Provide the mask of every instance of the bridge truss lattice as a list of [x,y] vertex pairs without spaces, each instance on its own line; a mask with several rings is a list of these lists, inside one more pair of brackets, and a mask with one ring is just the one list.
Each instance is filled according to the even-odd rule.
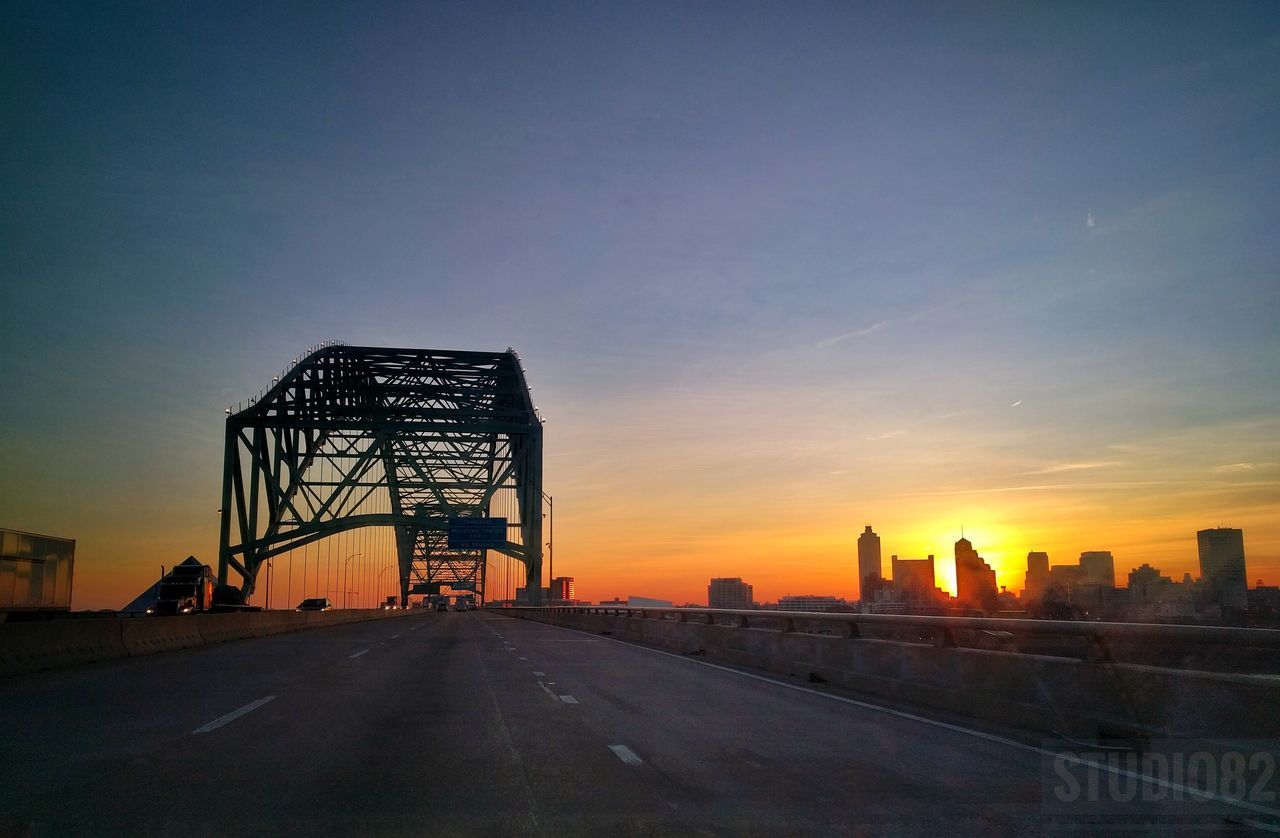
[[541,594],[542,534],[542,421],[534,407],[519,357],[513,349],[501,353],[360,347],[331,342],[295,362],[258,398],[227,412],[218,573],[220,583],[237,585],[246,596],[253,593],[260,570],[270,558],[344,531],[365,527],[393,527],[401,603],[413,592],[437,590],[441,584],[485,596],[486,551],[449,548],[447,534],[450,517],[507,517],[507,542],[494,549],[523,563],[529,594],[536,601]]

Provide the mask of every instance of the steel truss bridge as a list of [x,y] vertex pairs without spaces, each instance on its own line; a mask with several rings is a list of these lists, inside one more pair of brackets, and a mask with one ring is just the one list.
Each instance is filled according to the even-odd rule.
[[507,541],[494,549],[522,563],[530,598],[540,600],[542,555],[542,421],[533,404],[519,356],[512,348],[499,353],[365,347],[330,342],[296,360],[261,396],[227,411],[218,575],[220,583],[238,586],[246,598],[253,593],[260,572],[270,558],[349,530],[370,527],[393,528],[401,604],[411,592],[438,591],[441,585],[475,591],[483,601],[486,589],[486,551],[450,549],[447,536],[449,518],[506,517]]

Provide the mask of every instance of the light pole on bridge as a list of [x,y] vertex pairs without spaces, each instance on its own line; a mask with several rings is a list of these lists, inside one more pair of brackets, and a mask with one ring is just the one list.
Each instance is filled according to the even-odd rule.
[[347,596],[349,592],[348,577],[347,572],[350,560],[364,554],[358,552],[347,557],[344,561],[343,590],[344,596],[343,607],[344,611],[347,607]]
[[378,575],[375,587],[381,597],[381,583],[382,575],[388,570],[392,569],[397,565],[389,564],[381,570]]
[[544,514],[544,517],[548,517],[548,541],[546,546],[548,547],[548,575],[549,589],[554,583],[554,516],[553,497],[544,491],[541,496],[546,500],[549,514]]

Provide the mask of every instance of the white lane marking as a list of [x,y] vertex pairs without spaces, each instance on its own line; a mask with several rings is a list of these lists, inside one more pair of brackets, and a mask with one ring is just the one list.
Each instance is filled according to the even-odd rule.
[[398,634],[394,634],[396,635],[392,635],[390,639],[396,639],[400,637],[402,635]]
[[[1061,759],[1071,764],[1087,767],[1130,778],[1159,787],[1188,794],[1280,818],[1280,810],[1259,805],[1135,772],[1102,762],[1096,762],[1063,752],[1026,744],[1004,737],[886,707],[815,690],[686,656],[608,637],[601,638],[637,650],[670,657],[693,664],[707,667],[781,687],[940,728],[1026,751]],[[586,633],[581,630],[562,626],[555,627],[579,633]]]
[[259,699],[214,720],[192,731],[193,735],[206,733],[221,727],[274,700],[276,696],[272,695]]
[[572,639],[542,639],[538,642],[580,643],[602,642],[605,638],[585,638],[581,639],[576,638]]
[[535,670],[531,673],[536,676],[545,676],[545,672],[536,670]]
[[366,648],[348,656],[348,657],[352,659],[357,658],[367,653],[370,650]]
[[529,659],[528,658],[524,656],[522,656],[518,658],[522,661],[526,661]]
[[559,700],[557,695],[553,691],[549,689],[547,685],[539,681],[538,684],[553,700]]
[[643,763],[642,759],[633,751],[625,745],[621,744],[616,744],[607,746],[624,764],[631,765],[638,765]]
[[579,704],[578,700],[572,695],[560,695],[559,697],[560,701],[566,704]]

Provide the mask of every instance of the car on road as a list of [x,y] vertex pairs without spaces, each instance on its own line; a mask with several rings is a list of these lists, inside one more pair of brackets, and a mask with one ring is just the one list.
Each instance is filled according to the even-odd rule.
[[443,602],[439,602],[435,604],[435,611],[448,611],[449,607],[447,603]]
[[458,611],[467,611],[469,608],[468,604],[464,602],[460,602],[454,606],[453,610]]
[[327,598],[306,598],[294,609],[297,611],[326,611],[331,610],[332,606],[330,602]]

